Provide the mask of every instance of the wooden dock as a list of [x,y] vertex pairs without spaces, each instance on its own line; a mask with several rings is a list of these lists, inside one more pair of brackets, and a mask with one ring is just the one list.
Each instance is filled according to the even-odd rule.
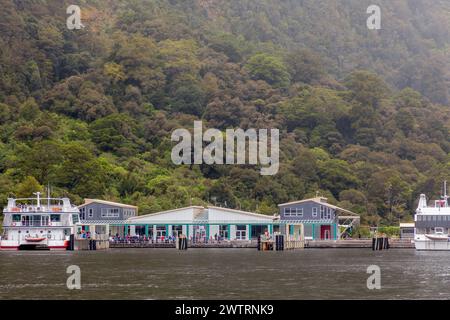
[[110,244],[108,240],[88,239],[75,239],[74,242],[74,246],[73,250],[105,250],[109,248]]
[[[292,240],[284,242],[284,250],[300,249],[304,248],[308,249],[321,248],[363,248],[372,249],[372,239],[355,239],[353,240],[307,240],[301,241]],[[192,241],[188,241],[188,248],[258,248],[258,244],[257,240],[252,240],[250,241],[229,241],[206,243],[201,242],[193,243]],[[116,242],[110,242],[108,247],[112,248],[176,248],[176,244],[174,242],[170,243],[135,242],[136,243]],[[413,249],[414,245],[410,240],[402,239],[390,239],[390,249]],[[273,240],[268,240],[267,244],[273,251]],[[262,250],[267,250],[267,246],[266,248]]]
[[[372,249],[372,239],[354,239],[352,240],[306,240],[305,244],[305,248],[363,248]],[[414,243],[411,243],[411,240],[407,239],[389,239],[389,245],[390,249],[398,249],[415,248]]]

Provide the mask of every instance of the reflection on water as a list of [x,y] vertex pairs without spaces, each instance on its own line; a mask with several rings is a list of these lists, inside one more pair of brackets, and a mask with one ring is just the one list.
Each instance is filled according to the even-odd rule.
[[[0,252],[0,299],[66,299],[70,298],[87,299],[336,299],[376,299],[383,298],[392,299],[419,298],[450,299],[450,252],[417,252],[413,250],[395,250],[373,252],[367,249],[313,249],[279,252],[259,252],[254,249],[190,249],[186,251],[178,251],[174,249],[111,249],[107,251],[50,252]],[[81,290],[68,290],[66,286],[66,268],[70,265],[78,265],[81,269]],[[366,283],[369,276],[366,272],[368,265],[378,265],[381,269],[381,290],[367,290]]]

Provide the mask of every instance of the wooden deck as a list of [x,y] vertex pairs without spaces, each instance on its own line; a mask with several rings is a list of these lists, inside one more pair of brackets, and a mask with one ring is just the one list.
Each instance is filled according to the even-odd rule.
[[[306,240],[305,248],[365,248],[372,249],[372,239],[354,239],[352,240]],[[390,239],[389,242],[390,249],[415,248],[413,243],[407,239]]]
[[[306,240],[303,247],[307,249],[318,248],[363,248],[372,249],[372,239],[355,239],[353,240]],[[218,243],[217,242],[211,243],[193,243],[189,241],[188,248],[250,248],[257,248],[257,243],[256,239],[251,241],[225,241]],[[115,243],[111,242],[109,245],[110,248],[175,248],[175,243],[153,243],[149,242],[127,243]],[[390,249],[409,248],[413,249],[414,245],[410,240],[402,239],[390,239],[389,243]],[[300,248],[300,246],[295,245],[295,248]],[[290,249],[290,247],[286,247],[285,249]]]

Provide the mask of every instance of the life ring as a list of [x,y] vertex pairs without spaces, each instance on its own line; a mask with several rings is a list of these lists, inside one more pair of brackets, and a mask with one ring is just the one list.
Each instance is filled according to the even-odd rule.
[[16,223],[14,222],[13,221],[12,226],[16,226]]

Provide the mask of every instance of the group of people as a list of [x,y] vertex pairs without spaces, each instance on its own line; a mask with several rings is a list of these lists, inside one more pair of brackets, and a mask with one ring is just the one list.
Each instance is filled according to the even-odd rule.
[[[166,235],[157,236],[155,240],[153,237],[144,235],[134,235],[136,236],[127,235],[123,236],[123,235],[116,234],[109,237],[109,241],[112,242],[138,243],[142,242],[161,243],[174,243],[177,237],[173,235],[165,236]],[[202,242],[205,243],[220,242],[224,240],[224,238],[218,234],[208,237],[197,234],[193,236],[191,235],[189,238],[190,241],[196,243]]]
[[80,230],[77,232],[78,238],[85,239],[90,239],[91,237],[91,235],[90,231]]
[[110,236],[109,241],[112,242],[117,242],[136,243],[141,242],[162,243],[171,243],[175,242],[176,238],[176,237],[171,235],[167,237],[163,235],[162,236],[158,236],[155,240],[151,237],[144,235],[137,235],[133,236],[129,235],[122,236],[118,234],[114,235],[116,236]]

